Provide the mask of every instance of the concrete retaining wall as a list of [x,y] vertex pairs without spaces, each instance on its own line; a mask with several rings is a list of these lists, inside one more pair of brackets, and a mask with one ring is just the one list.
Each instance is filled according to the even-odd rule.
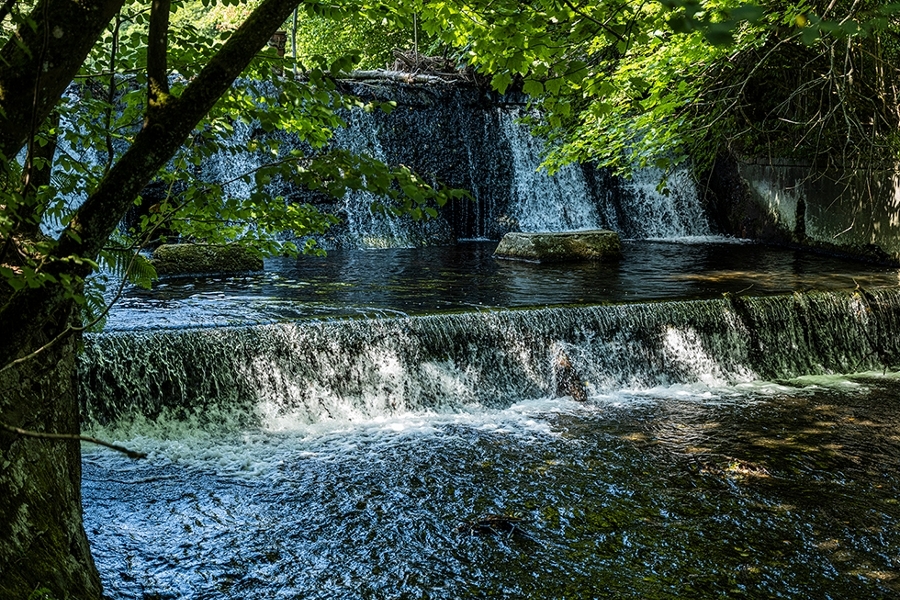
[[718,160],[708,181],[707,208],[712,219],[723,233],[775,243],[800,246],[890,263],[900,263],[900,167],[847,170],[821,168],[793,161],[739,159],[729,157]]

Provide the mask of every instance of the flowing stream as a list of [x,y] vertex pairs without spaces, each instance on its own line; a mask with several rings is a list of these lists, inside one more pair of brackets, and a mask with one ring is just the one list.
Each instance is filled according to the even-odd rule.
[[722,598],[888,598],[900,593],[900,382],[891,370],[900,363],[900,291],[892,288],[765,297],[472,312],[391,318],[285,322],[243,327],[116,332],[87,338],[82,366],[82,395],[92,432],[149,452],[149,459],[133,462],[110,451],[85,448],[83,485],[86,525],[110,598]]
[[[429,224],[390,219],[369,209],[372,198],[360,193],[335,208],[345,219],[328,257],[269,262],[261,275],[171,278],[150,291],[128,290],[110,315],[107,333],[86,336],[78,375],[86,432],[149,453],[137,462],[107,449],[83,448],[84,523],[110,599],[188,599],[727,598],[900,598],[900,298],[897,271],[713,238],[694,187],[685,172],[670,175],[668,195],[656,190],[659,174],[647,170],[624,182],[585,166],[565,168],[552,178],[539,170],[542,148],[514,119],[522,108],[484,106],[478,93],[399,88],[393,114],[353,112],[335,143],[471,191],[478,201],[453,203]],[[492,240],[510,230],[567,230],[610,227],[624,236],[623,260],[615,264],[536,265],[494,260]],[[211,180],[256,166],[258,157],[225,153],[204,164]],[[256,135],[251,128],[237,128],[236,138]],[[296,189],[271,190],[295,199]],[[443,246],[455,238],[482,240]]]

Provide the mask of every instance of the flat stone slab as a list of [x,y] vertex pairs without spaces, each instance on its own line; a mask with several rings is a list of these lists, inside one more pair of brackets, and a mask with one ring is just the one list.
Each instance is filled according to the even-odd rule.
[[197,274],[224,273],[236,273],[263,270],[263,260],[243,247],[232,245],[178,244],[165,244],[158,247],[153,253],[151,261],[160,276]]
[[605,261],[616,260],[621,257],[621,245],[619,235],[615,232],[607,230],[587,230],[574,232],[551,232],[529,233],[514,232],[508,233],[502,238],[494,254],[495,258],[511,259],[538,262],[558,262],[584,260]]

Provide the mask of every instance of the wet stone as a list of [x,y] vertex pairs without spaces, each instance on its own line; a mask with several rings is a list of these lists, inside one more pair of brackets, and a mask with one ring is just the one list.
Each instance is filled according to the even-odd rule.
[[590,260],[595,261],[607,261],[618,260],[621,256],[621,243],[617,233],[609,230],[588,230],[573,232],[551,232],[529,233],[515,232],[507,233],[501,240],[494,254],[496,258],[542,262],[556,262]]
[[246,248],[234,245],[178,244],[163,244],[154,251],[151,261],[160,276],[172,275],[237,273],[263,270],[263,260]]

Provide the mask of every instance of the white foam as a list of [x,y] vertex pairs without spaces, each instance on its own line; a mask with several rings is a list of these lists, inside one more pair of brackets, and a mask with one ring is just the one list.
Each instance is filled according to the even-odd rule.
[[[110,427],[97,427],[86,433],[147,453],[147,462],[163,466],[177,465],[180,469],[209,471],[247,477],[278,477],[285,464],[292,464],[299,460],[336,460],[353,454],[372,452],[376,448],[408,441],[412,443],[439,443],[448,436],[466,435],[454,433],[457,429],[477,431],[481,434],[536,439],[559,435],[555,420],[560,414],[592,414],[593,418],[604,419],[604,410],[638,408],[672,401],[693,402],[700,406],[751,404],[770,401],[780,395],[794,396],[813,393],[824,388],[846,392],[865,391],[866,385],[857,378],[900,379],[900,373],[865,372],[851,375],[833,375],[797,378],[784,383],[752,381],[731,385],[709,384],[701,382],[643,389],[623,389],[594,395],[584,404],[568,398],[543,398],[516,402],[501,410],[470,406],[452,411],[413,411],[356,421],[332,419],[313,423],[285,418],[256,428],[235,428],[234,424],[204,425],[195,420],[137,419]],[[104,448],[85,445],[83,451],[87,460],[111,463],[126,469],[135,464],[120,454]]]

